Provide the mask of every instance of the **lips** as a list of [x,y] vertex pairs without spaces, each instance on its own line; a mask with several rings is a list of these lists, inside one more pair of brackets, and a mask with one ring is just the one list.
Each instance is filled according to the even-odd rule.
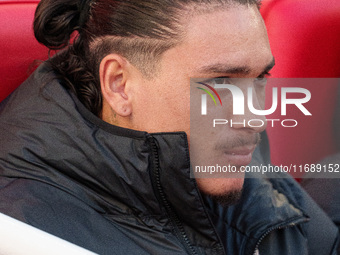
[[241,166],[249,165],[252,159],[252,155],[256,147],[255,145],[250,145],[248,146],[239,147],[226,151],[224,151],[224,154],[226,162],[228,165]]

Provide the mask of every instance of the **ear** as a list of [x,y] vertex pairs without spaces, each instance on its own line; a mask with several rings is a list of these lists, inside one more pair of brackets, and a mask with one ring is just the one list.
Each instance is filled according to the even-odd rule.
[[120,55],[116,54],[110,54],[105,57],[101,62],[99,70],[101,89],[104,100],[108,103],[112,110],[121,117],[125,117],[129,116],[132,112],[132,108],[131,101],[127,92],[127,87],[126,87],[128,76],[128,61]]

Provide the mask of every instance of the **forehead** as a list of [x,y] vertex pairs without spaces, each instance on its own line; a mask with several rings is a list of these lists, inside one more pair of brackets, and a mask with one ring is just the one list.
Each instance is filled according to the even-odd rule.
[[182,57],[181,61],[186,63],[186,67],[190,69],[190,73],[197,72],[197,74],[207,66],[219,65],[220,66],[246,66],[249,70],[249,74],[255,73],[260,71],[272,61],[272,56],[268,40],[266,29],[262,18],[256,6],[241,6],[228,7],[217,11],[212,11],[208,13],[194,15],[187,20],[185,28],[186,32],[182,43],[176,47],[178,52]]

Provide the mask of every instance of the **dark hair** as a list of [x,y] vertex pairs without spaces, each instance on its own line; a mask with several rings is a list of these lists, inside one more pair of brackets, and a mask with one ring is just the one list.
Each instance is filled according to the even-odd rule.
[[113,52],[120,54],[126,58],[146,75],[150,76],[163,52],[177,44],[183,36],[181,22],[185,10],[189,11],[191,6],[196,9],[207,10],[213,6],[219,6],[227,4],[258,4],[258,0],[91,0],[41,0],[35,13],[34,26],[35,36],[39,42],[53,50],[62,50],[48,61],[58,78],[64,86],[72,90],[86,107],[96,115],[100,116],[102,105],[102,98],[99,79],[99,66],[102,59],[107,55]]

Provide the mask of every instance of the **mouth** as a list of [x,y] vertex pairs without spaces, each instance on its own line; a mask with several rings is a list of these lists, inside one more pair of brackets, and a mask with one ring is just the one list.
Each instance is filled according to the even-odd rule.
[[252,159],[252,155],[256,147],[256,145],[249,145],[247,146],[237,147],[230,150],[226,151],[223,152],[225,157],[225,159],[228,164],[228,165],[239,166],[244,166],[249,165]]

